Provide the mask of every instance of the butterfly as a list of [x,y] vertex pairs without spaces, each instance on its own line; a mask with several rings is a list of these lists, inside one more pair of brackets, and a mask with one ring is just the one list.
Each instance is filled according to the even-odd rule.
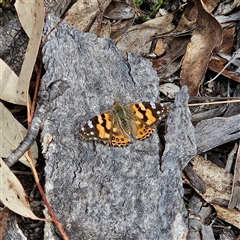
[[107,111],[100,114],[87,121],[87,122],[80,130],[79,134],[81,139],[88,141],[94,140],[99,142],[101,141],[108,145],[122,147],[127,146],[132,143],[131,140],[131,136],[136,139],[143,140],[150,136],[153,132],[162,119],[168,115],[170,108],[168,104],[164,104],[153,102],[140,102],[127,105],[122,105],[119,101],[115,101],[112,110]]

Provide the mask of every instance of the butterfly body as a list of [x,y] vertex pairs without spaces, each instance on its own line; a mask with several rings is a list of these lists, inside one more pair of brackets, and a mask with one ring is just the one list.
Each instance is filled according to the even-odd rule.
[[123,147],[124,146],[128,146],[131,142],[131,136],[136,139],[143,140],[148,137],[152,134],[154,130],[161,120],[167,116],[169,112],[169,107],[167,104],[163,104],[151,102],[140,102],[127,105],[123,105],[119,102],[115,100],[112,110],[105,112],[94,117],[87,122],[81,129],[79,134],[82,139],[88,141],[94,140],[97,141],[102,141],[108,145]]

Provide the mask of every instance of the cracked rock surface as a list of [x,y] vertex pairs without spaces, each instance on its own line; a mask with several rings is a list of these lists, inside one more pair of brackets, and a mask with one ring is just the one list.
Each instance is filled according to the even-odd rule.
[[[186,214],[183,210],[183,194],[181,174],[181,170],[196,153],[195,140],[187,105],[187,89],[183,90],[179,97],[179,104],[173,107],[172,122],[175,117],[180,119],[178,123],[183,124],[183,128],[174,126],[175,132],[168,135],[167,150],[163,155],[164,161],[163,167],[159,156],[160,141],[156,131],[150,138],[143,141],[135,141],[129,147],[121,148],[106,146],[100,143],[84,142],[78,136],[79,129],[87,120],[103,111],[110,110],[115,98],[123,103],[143,101],[159,101],[158,92],[159,79],[149,60],[129,53],[127,60],[122,57],[120,50],[116,48],[112,40],[108,39],[101,39],[92,34],[84,33],[69,26],[63,21],[49,36],[43,50],[43,60],[46,71],[41,83],[48,85],[53,81],[61,79],[67,82],[70,87],[59,97],[50,103],[50,109],[43,124],[42,139],[52,138],[47,144],[45,156],[46,160],[45,175],[46,182],[45,189],[47,197],[54,211],[71,239],[173,239],[187,235],[185,219]],[[175,146],[174,151],[170,151],[170,142],[184,132],[185,136],[182,140],[191,139],[178,152],[179,146]],[[45,238],[60,239],[53,224],[46,223]],[[48,15],[45,28],[46,35],[59,19]],[[180,113],[185,116],[181,123]],[[175,116],[173,112],[178,109]],[[180,145],[180,140],[175,143]]]

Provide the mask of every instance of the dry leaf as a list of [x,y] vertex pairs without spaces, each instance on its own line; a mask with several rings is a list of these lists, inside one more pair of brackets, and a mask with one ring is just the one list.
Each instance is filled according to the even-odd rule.
[[26,99],[18,90],[18,77],[2,59],[0,59],[0,76],[1,74],[0,83],[0,98],[5,101],[13,103],[13,104],[26,105]]
[[135,14],[135,6],[132,6],[126,3],[122,2],[118,2],[112,1],[106,9],[104,13],[104,16],[111,19],[116,20],[120,20],[133,18]]
[[133,22],[134,22],[135,16],[135,6],[133,2],[133,1],[129,3],[131,4],[116,2],[111,2],[111,3],[107,8],[104,14],[104,16],[110,19],[111,19],[111,30],[110,37],[113,39],[120,37],[131,27]]
[[163,83],[165,84],[161,84],[159,88],[160,92],[162,93],[169,98],[172,99],[175,97],[175,93],[177,93],[180,89],[180,87],[173,83]]
[[85,32],[91,30],[91,28],[96,21],[97,17],[102,11],[104,12],[107,7],[111,1],[112,0],[95,0],[87,1],[83,0],[79,0],[67,11],[65,19],[68,23],[70,25]]
[[166,39],[165,42],[169,46],[169,50],[167,50],[164,56],[160,58],[156,59],[154,59],[151,61],[158,74],[159,74],[163,73],[170,64],[175,60],[184,54],[186,50],[187,45],[189,41],[189,38],[185,37],[180,37],[178,38]]
[[97,14],[99,14],[100,10],[98,5],[98,1],[96,0],[92,0],[94,1],[85,2],[87,1],[78,1],[67,11],[65,19],[68,23],[70,25],[77,29],[79,29],[83,31],[89,31],[90,27],[93,23],[93,22],[96,18]]
[[182,32],[183,34],[189,31],[196,25],[197,13],[197,6],[190,2],[186,5],[186,7],[177,26],[172,33],[172,34],[176,34],[180,35]]
[[182,86],[187,85],[189,89],[189,96],[195,96],[198,94],[199,88],[204,79],[205,75],[212,52],[215,47],[221,44],[222,40],[222,30],[221,26],[211,13],[209,13],[205,10],[204,6],[200,0],[196,2],[198,9],[198,15],[197,19],[196,28],[193,33],[190,43],[188,45],[186,53],[182,64],[182,68],[180,76],[180,82]]
[[166,82],[171,82],[175,79],[179,80],[179,77],[176,75],[175,77],[174,74],[175,73],[180,69],[181,65],[181,59],[180,57],[175,60],[170,63],[172,64],[169,64],[165,70],[160,73],[158,73],[158,76],[160,80],[160,82],[162,82],[166,80]]
[[21,95],[21,99],[25,99],[25,102],[28,94],[29,83],[31,78],[33,69],[37,56],[39,47],[41,40],[44,21],[44,1],[40,0],[31,1],[23,0],[19,0],[15,2],[15,7],[20,21],[29,38],[28,46],[25,54],[25,58],[23,63],[19,77],[18,86],[18,90]]
[[[65,19],[68,23],[70,25],[85,32],[89,32],[94,33],[102,37],[110,37],[114,39],[120,36],[132,25],[134,18],[135,11],[135,7],[128,4],[127,3],[113,2],[110,0],[106,1],[100,0],[102,1],[96,0],[87,2],[82,0],[78,0],[70,9],[67,13]],[[105,19],[102,19],[104,15]],[[81,12],[81,14],[78,13]]]
[[[209,69],[213,71],[218,73],[222,71],[222,70],[225,66],[226,61],[225,59],[221,59],[217,58],[219,59],[212,58],[209,63]],[[231,72],[230,72],[226,69],[225,68],[221,74],[227,77],[228,78],[233,80],[237,82],[240,82],[240,76]]]
[[214,52],[217,53],[222,53],[230,55],[232,52],[234,41],[235,27],[231,27],[233,28],[225,29],[223,31],[223,40],[221,45],[214,49]]
[[27,200],[27,197],[21,184],[14,174],[11,171],[0,157],[0,177],[1,189],[0,200],[3,204],[14,212],[23,216],[29,218],[37,220],[45,220],[35,216],[33,212],[31,211],[30,206]]
[[234,0],[232,1],[221,1],[219,5],[218,6],[218,7],[215,12],[216,15],[226,15],[233,11],[238,7],[239,7],[240,3],[239,0]]
[[132,27],[115,42],[117,42],[117,46],[124,52],[129,51],[133,52],[137,54],[148,54],[151,46],[151,42],[150,39],[157,34],[159,35],[168,32],[172,31],[174,29],[174,25],[172,23],[173,17],[172,13],[164,16],[150,20],[140,25],[137,25]]
[[154,51],[154,53],[157,57],[163,55],[161,54],[165,54],[164,53],[167,48],[167,43],[162,39],[158,39],[155,46]]
[[[13,150],[17,148],[20,143],[26,135],[27,134],[27,130],[17,121],[5,106],[1,103],[0,104],[0,113],[1,111],[0,120],[1,124],[0,131],[1,142],[0,151],[0,156],[4,158],[8,157],[12,152]],[[35,160],[38,156],[38,148],[36,142],[35,142],[31,148],[32,156]],[[20,158],[20,161],[26,165],[29,166],[25,156],[29,153],[25,153],[25,155]],[[34,163],[36,162],[34,159]]]
[[[198,12],[197,5],[191,2],[188,2],[179,22],[177,28],[172,32],[175,33],[185,33],[195,27],[196,23],[197,15]],[[207,11],[210,12],[212,12],[217,5],[220,0],[213,0],[209,1],[204,1],[205,6]]]
[[110,37],[113,39],[117,39],[123,35],[132,25],[134,21],[135,18],[133,17],[132,19],[128,19],[115,22],[111,24],[111,33]]
[[101,23],[101,27],[99,32],[99,25],[97,21],[95,21],[91,27],[90,32],[93,33],[97,33],[99,37],[104,38],[110,38],[111,32],[112,31],[111,24],[110,20],[104,19]]
[[203,0],[204,5],[205,3],[206,9],[208,12],[212,12],[215,8],[216,10],[216,8],[219,4],[220,0],[213,0],[209,1],[207,0]]

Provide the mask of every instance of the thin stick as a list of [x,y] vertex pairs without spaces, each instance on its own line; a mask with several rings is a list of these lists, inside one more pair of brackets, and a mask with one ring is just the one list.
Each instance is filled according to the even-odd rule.
[[[40,49],[38,55],[40,63],[39,64],[39,68],[36,62],[35,65],[37,74],[36,79],[36,83],[34,93],[33,99],[30,111],[30,120],[32,120],[32,118],[33,118],[36,105],[38,92],[39,87],[40,83],[41,76],[42,70],[42,60],[41,51]],[[31,125],[31,122],[30,123]]]
[[28,153],[30,157],[31,158],[27,158],[31,168],[35,181],[38,187],[39,191],[46,206],[51,217],[52,217],[52,221],[55,223],[61,234],[64,240],[70,240],[70,239],[67,234],[63,228],[62,224],[60,223],[54,213],[47,200],[42,187],[39,180],[38,175],[32,160],[32,156],[30,151],[29,149]]
[[[70,240],[62,225],[58,220],[49,204],[47,200],[44,192],[39,180],[37,172],[34,164],[33,161],[32,155],[30,150],[28,150],[28,156],[26,156],[28,162],[29,162],[34,178],[40,193],[45,204],[52,219],[51,219],[59,230],[64,240]],[[28,126],[30,126],[32,121],[36,104],[37,95],[39,87],[41,74],[42,70],[42,63],[40,59],[40,65],[38,69],[37,67],[37,76],[35,90],[34,95],[34,99],[32,105],[28,104]]]
[[230,100],[226,101],[221,101],[211,102],[205,103],[207,102],[203,103],[196,103],[188,104],[189,107],[197,106],[212,105],[220,104],[235,103],[239,103],[240,101],[240,100]]

